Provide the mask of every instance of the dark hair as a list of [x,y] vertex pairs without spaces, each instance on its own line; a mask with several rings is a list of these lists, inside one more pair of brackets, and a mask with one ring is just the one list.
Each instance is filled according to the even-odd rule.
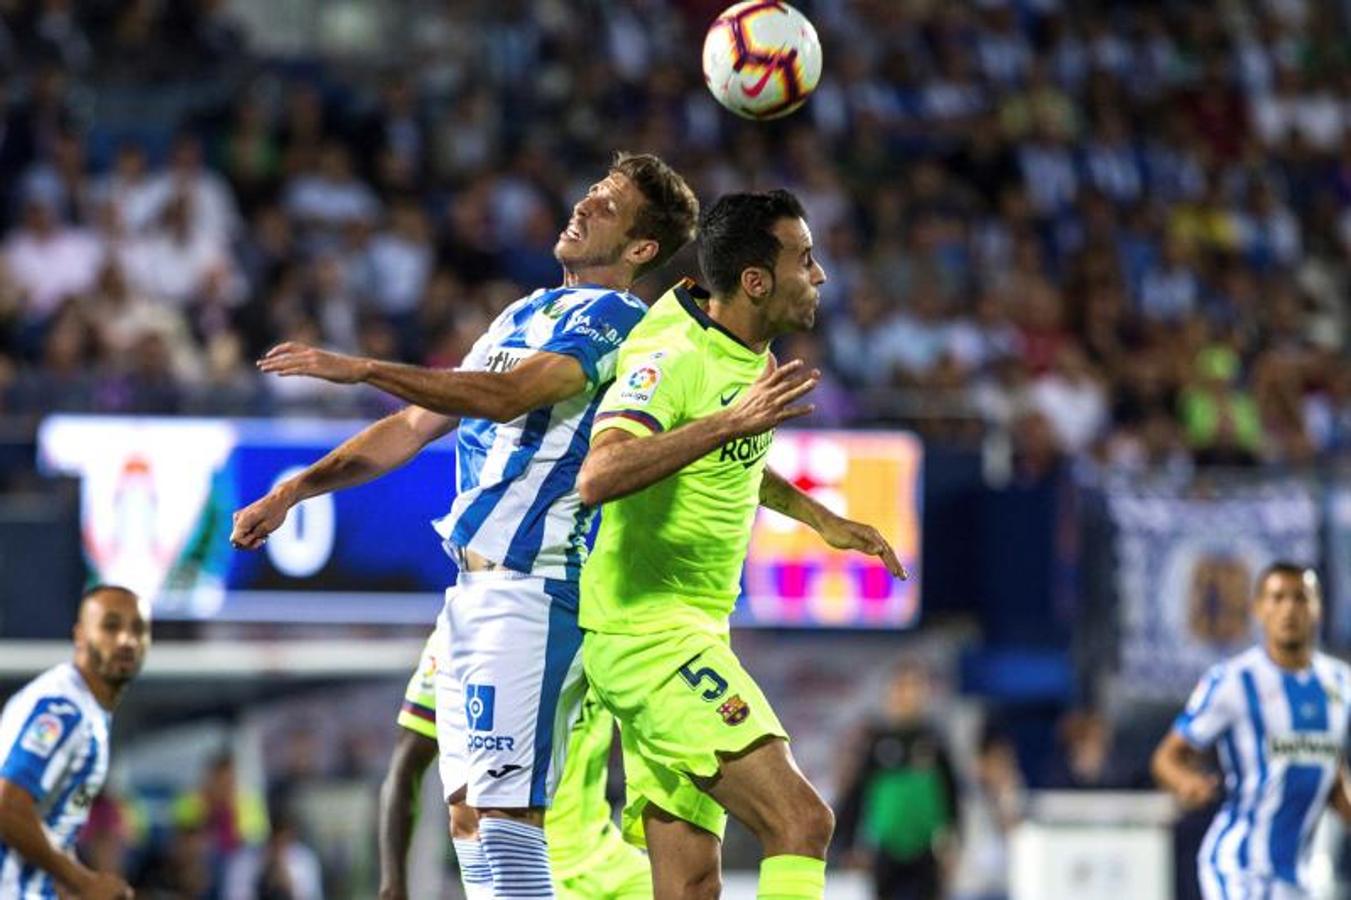
[[767,192],[735,193],[722,196],[702,216],[699,224],[698,253],[700,266],[709,287],[715,295],[727,296],[735,292],[745,268],[758,267],[773,271],[782,245],[771,229],[781,219],[805,219],[805,213],[799,200],[788,190],[777,189]]
[[660,247],[655,257],[635,272],[636,278],[660,266],[692,239],[699,214],[698,200],[684,178],[654,154],[631,154],[620,151],[615,156],[609,171],[622,174],[635,184],[647,202],[641,207],[629,232],[629,237],[654,239]]
[[1256,590],[1260,594],[1270,576],[1277,575],[1287,575],[1302,581],[1306,576],[1312,573],[1311,567],[1288,560],[1277,560],[1266,566],[1260,573],[1256,581]]
[[82,608],[86,602],[97,595],[107,592],[121,593],[129,596],[138,599],[138,595],[130,589],[121,585],[102,583],[98,583],[86,589],[80,598],[79,606]]

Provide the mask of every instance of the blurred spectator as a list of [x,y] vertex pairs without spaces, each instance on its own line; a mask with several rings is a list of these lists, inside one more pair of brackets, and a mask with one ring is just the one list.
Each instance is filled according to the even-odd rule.
[[129,202],[129,210],[142,217],[130,219],[124,223],[132,233],[155,226],[167,206],[179,198],[185,198],[190,210],[192,233],[214,241],[228,241],[234,238],[240,227],[239,215],[233,191],[223,176],[206,167],[201,139],[194,135],[185,133],[175,139],[168,167],[147,180],[140,196]]
[[48,202],[39,197],[26,202],[22,227],[8,235],[3,248],[5,266],[8,274],[20,291],[20,323],[28,331],[42,328],[64,300],[88,290],[93,286],[103,263],[105,248],[97,235],[91,231],[62,224],[57,217],[57,210]]
[[227,752],[217,756],[206,764],[199,787],[178,797],[174,802],[174,820],[176,828],[185,836],[182,851],[186,854],[195,842],[188,836],[200,834],[204,842],[204,852],[212,883],[219,885],[226,867],[232,856],[246,847],[261,845],[268,832],[267,812],[259,796],[238,784],[233,757]]
[[1195,359],[1193,381],[1182,390],[1179,400],[1181,420],[1187,441],[1196,453],[1198,462],[1209,465],[1248,465],[1257,462],[1262,438],[1262,423],[1257,407],[1251,395],[1239,387],[1240,360],[1230,348],[1213,345],[1204,349]]
[[865,726],[851,775],[841,795],[834,846],[849,859],[870,861],[877,900],[936,900],[944,895],[960,827],[958,787],[944,739],[928,721],[932,692],[929,672],[920,664],[904,663],[891,672],[880,719]]
[[242,848],[231,857],[225,872],[222,900],[320,900],[324,897],[321,867],[316,853],[300,840],[299,823],[285,808],[274,808],[271,814],[272,830],[263,845]]
[[291,179],[284,190],[284,203],[288,213],[304,227],[320,230],[335,231],[341,226],[353,221],[372,220],[377,214],[379,205],[372,191],[357,176],[353,168],[350,153],[342,143],[332,142],[324,146],[316,167],[303,169]]
[[1138,787],[1133,782],[1131,767],[1114,753],[1114,737],[1111,725],[1103,715],[1095,710],[1071,710],[1061,718],[1057,728],[1057,752],[1050,761],[1042,780],[1047,789],[1072,790],[1106,790]]
[[1009,738],[994,731],[988,731],[980,738],[973,772],[962,798],[962,828],[959,841],[961,851],[951,894],[958,900],[1005,900],[1008,896],[1010,863],[1009,834],[1025,817],[1026,791],[1013,742]]
[[1088,450],[1107,424],[1109,410],[1106,393],[1098,377],[1091,369],[1083,352],[1077,346],[1066,346],[1058,355],[1055,368],[1035,379],[1028,392],[1028,403],[1046,417],[1056,434],[1057,442],[1065,451],[1076,455]]

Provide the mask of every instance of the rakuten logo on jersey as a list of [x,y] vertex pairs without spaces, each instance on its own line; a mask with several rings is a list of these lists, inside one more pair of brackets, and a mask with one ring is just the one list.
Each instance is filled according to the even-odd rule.
[[727,443],[720,449],[719,462],[734,461],[741,464],[744,468],[749,468],[767,453],[772,442],[773,432],[769,431],[757,435],[741,438]]

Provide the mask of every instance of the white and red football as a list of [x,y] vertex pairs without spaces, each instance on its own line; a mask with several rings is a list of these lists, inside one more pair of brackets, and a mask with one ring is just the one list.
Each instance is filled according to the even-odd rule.
[[703,49],[703,69],[707,86],[720,104],[738,115],[755,120],[768,120],[786,115],[801,107],[818,84],[822,66],[821,46],[814,26],[802,13],[787,3],[776,0],[747,0],[726,8],[708,29]]

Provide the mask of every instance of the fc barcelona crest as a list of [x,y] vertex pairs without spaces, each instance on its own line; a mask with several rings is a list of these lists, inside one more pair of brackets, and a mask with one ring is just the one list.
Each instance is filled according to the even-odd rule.
[[734,695],[718,707],[718,711],[725,723],[729,725],[736,725],[742,723],[749,715],[749,705],[738,696]]

